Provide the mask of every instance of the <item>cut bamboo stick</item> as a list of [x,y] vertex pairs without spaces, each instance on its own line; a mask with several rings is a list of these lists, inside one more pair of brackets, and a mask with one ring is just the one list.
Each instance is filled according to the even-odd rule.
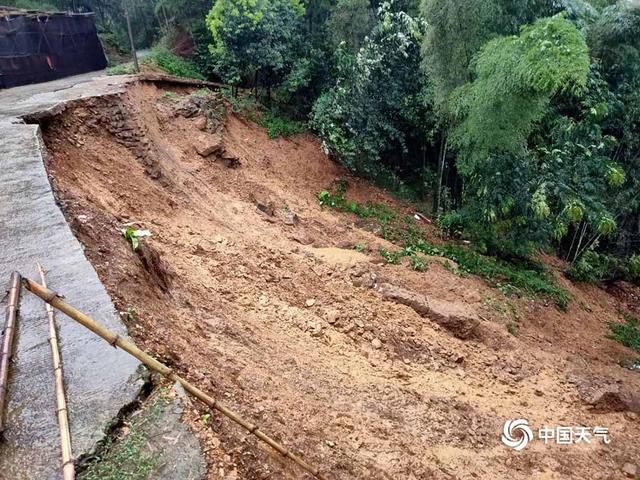
[[[72,453],[71,439],[68,418],[67,401],[66,403],[62,366],[57,333],[54,310],[50,303],[45,303],[48,318],[49,336],[49,340],[51,348],[54,371],[56,398],[56,409],[61,441],[62,460],[63,480],[74,480],[75,476],[75,468]],[[37,263],[43,288],[47,288],[46,273],[41,265]]]
[[318,470],[298,456],[291,452],[280,443],[264,433],[256,426],[216,400],[183,378],[174,373],[173,370],[140,349],[134,344],[124,339],[97,322],[90,317],[62,300],[56,293],[25,277],[23,283],[26,289],[65,314],[105,340],[114,347],[119,347],[136,358],[152,370],[161,374],[173,382],[178,382],[190,394],[197,398],[209,407],[221,413],[270,446],[283,456],[289,459],[320,480],[327,480]]
[[6,317],[2,342],[2,348],[0,352],[0,434],[5,430],[5,416],[4,414],[7,390],[9,370],[9,364],[12,354],[15,331],[19,305],[21,283],[21,275],[17,272],[13,272],[11,276],[8,304],[6,308]]

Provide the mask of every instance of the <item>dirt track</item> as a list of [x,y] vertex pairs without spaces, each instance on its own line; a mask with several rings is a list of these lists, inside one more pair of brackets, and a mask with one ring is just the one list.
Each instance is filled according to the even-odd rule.
[[[348,198],[383,202],[398,209],[407,208],[362,181],[352,178],[322,154],[319,143],[310,137],[271,141],[260,128],[230,115],[224,134],[224,146],[242,162],[238,169],[196,154],[194,146],[209,139],[191,119],[175,115],[175,101],[152,85],[134,86],[126,97],[84,102],[50,121],[43,132],[50,155],[48,169],[66,215],[119,310],[135,309],[126,321],[135,341],[164,358],[189,378],[259,424],[335,479],[509,478],[625,478],[621,470],[625,463],[640,464],[637,436],[640,419],[633,406],[599,404],[599,411],[586,404],[580,393],[606,382],[625,392],[640,392],[640,375],[617,365],[632,353],[606,337],[609,321],[619,321],[617,309],[638,309],[639,290],[624,284],[611,295],[595,287],[577,287],[562,281],[574,297],[567,314],[541,302],[508,298],[478,279],[457,277],[434,258],[425,273],[415,272],[403,265],[384,265],[377,252],[386,242],[357,224],[353,216],[320,209],[314,196],[338,178],[349,178]],[[208,427],[195,407],[186,419],[199,433],[210,462],[209,479],[305,478],[301,473],[227,421],[214,415]],[[524,417],[533,425],[608,426],[613,442],[563,446],[532,443],[522,453],[507,449],[499,440],[504,421]],[[437,303],[440,312],[460,313],[480,319],[480,335],[465,341],[409,306],[386,300],[371,284],[387,283]],[[132,221],[154,233],[148,244],[159,253],[171,285],[165,289],[162,268],[149,271],[122,238],[120,227]],[[140,134],[130,142],[117,139],[104,124],[114,121],[99,115],[115,105]],[[505,326],[515,318],[520,328],[517,338],[509,334]],[[355,252],[354,245],[365,245],[365,253]],[[289,226],[292,211],[300,221]],[[274,214],[263,214],[257,203]]]

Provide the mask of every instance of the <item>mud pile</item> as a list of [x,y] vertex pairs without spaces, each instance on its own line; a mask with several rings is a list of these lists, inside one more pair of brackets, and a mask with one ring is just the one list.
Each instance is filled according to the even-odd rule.
[[[565,282],[574,299],[566,313],[538,301],[506,297],[475,277],[460,277],[449,271],[438,258],[430,259],[426,273],[384,263],[377,252],[393,247],[349,215],[320,209],[315,195],[339,178],[347,178],[349,199],[380,202],[405,213],[410,208],[348,173],[324,156],[316,139],[306,135],[270,141],[262,129],[231,114],[212,131],[204,112],[180,113],[188,91],[166,92],[149,85],[136,85],[119,101],[128,130],[113,130],[86,118],[120,118],[103,112],[115,106],[80,104],[48,123],[44,137],[50,153],[48,169],[67,218],[119,309],[132,312],[127,323],[136,343],[156,353],[189,379],[217,396],[314,463],[333,479],[504,478],[625,478],[624,466],[640,458],[636,437],[640,421],[634,407],[596,409],[583,398],[577,385],[592,381],[585,374],[608,379],[626,392],[640,391],[640,376],[617,365],[631,353],[606,337],[608,322],[618,320],[617,308],[628,309],[637,290],[627,285],[617,298],[594,287],[577,287]],[[249,438],[233,424],[195,407],[184,418],[196,431],[209,458],[209,479],[304,478],[290,464]],[[545,426],[607,426],[612,443],[593,442],[567,446],[534,442],[517,454],[499,441],[504,421],[524,417],[535,429]],[[129,222],[152,232],[148,241],[172,279],[163,285],[154,269],[123,240],[120,229]],[[518,336],[509,334],[507,324],[518,320]],[[203,145],[218,145],[203,156]],[[131,145],[123,132],[132,132]]]

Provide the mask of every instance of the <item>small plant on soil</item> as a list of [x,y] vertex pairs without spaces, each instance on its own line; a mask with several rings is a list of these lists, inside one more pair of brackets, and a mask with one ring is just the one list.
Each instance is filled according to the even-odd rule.
[[121,231],[124,237],[131,246],[134,251],[137,250],[140,244],[140,238],[149,237],[153,234],[148,230],[140,230],[136,229],[132,226],[128,226]]
[[402,252],[400,251],[391,251],[387,250],[384,248],[380,248],[379,252],[381,256],[387,263],[392,264],[399,264],[400,259],[402,256]]
[[163,97],[173,101],[177,101],[179,100],[179,96],[174,92],[168,91],[166,91],[163,96]]
[[409,256],[412,269],[418,271],[423,272],[427,270],[427,266],[423,259],[418,255],[417,254],[413,254]]
[[128,307],[125,311],[120,312],[122,316],[125,316],[128,321],[131,322],[136,322],[137,320],[137,314],[136,310],[132,307]]

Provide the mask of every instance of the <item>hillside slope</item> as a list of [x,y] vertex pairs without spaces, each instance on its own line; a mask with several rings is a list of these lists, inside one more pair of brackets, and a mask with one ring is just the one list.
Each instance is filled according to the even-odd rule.
[[[639,289],[621,284],[611,294],[593,286],[577,286],[559,279],[574,297],[566,314],[541,301],[509,298],[480,279],[455,275],[437,258],[430,259],[426,273],[381,261],[378,250],[389,245],[350,215],[319,208],[316,195],[338,179],[347,178],[349,199],[377,201],[410,214],[409,208],[361,180],[353,178],[322,154],[319,143],[309,135],[270,141],[262,129],[230,114],[222,131],[227,159],[200,156],[195,149],[216,146],[213,134],[200,131],[201,117],[186,118],[179,114],[182,102],[151,85],[134,85],[126,95],[80,103],[48,122],[43,132],[50,155],[48,169],[64,212],[120,311],[129,311],[125,318],[134,341],[172,363],[177,370],[275,435],[335,479],[502,478],[625,478],[622,468],[640,458],[638,443],[640,375],[619,365],[634,354],[608,338],[608,322],[621,320],[618,311],[638,310]],[[209,458],[209,479],[305,478],[300,472],[229,422],[213,414],[208,426],[197,406],[185,419],[197,430]],[[506,448],[499,439],[505,420],[525,417],[531,426],[607,426],[612,442],[606,446],[600,440],[569,446],[533,442],[520,453]],[[129,221],[153,233],[142,255],[135,254],[122,237],[121,228]],[[509,333],[506,326],[516,321],[518,336]]]

